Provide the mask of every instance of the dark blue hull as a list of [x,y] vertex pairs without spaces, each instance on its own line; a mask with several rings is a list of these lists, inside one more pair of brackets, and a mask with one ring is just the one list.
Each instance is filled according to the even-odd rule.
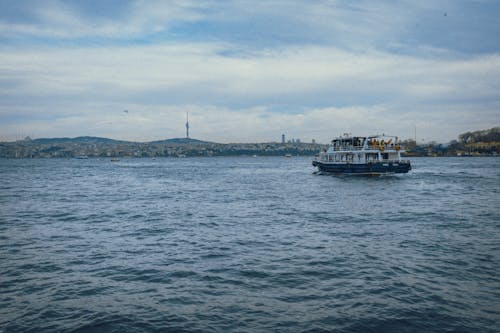
[[342,174],[357,174],[376,175],[385,174],[402,173],[406,173],[411,170],[411,166],[409,161],[391,162],[381,162],[362,164],[331,163],[324,163],[317,161],[312,161],[313,166],[318,167],[318,171],[324,172]]

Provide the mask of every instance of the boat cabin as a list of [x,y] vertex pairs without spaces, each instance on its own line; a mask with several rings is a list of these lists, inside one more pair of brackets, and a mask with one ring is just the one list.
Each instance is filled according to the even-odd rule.
[[397,137],[384,135],[364,137],[356,137],[346,135],[332,140],[330,147],[325,151],[319,154],[318,159],[320,162],[333,163],[360,164],[383,162],[397,162],[401,161],[401,149]]

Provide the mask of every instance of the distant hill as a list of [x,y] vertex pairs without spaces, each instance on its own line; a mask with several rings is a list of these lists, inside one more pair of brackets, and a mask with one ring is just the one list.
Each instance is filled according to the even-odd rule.
[[283,156],[287,154],[296,155],[313,155],[326,146],[316,144],[302,143],[284,144],[272,142],[268,143],[239,143],[223,144],[188,138],[177,138],[147,142],[140,142],[122,141],[97,137],[84,136],[73,138],[45,138],[33,140],[29,138],[13,142],[0,142],[0,158],[73,158],[79,156],[85,156],[93,158],[132,157],[190,157],[213,156],[233,156],[244,155],[251,156],[255,155],[262,156]]
[[[28,136],[26,139],[16,142],[23,144],[64,144],[68,143],[81,144],[114,144],[137,143],[131,141],[117,140],[106,138],[87,136],[81,136],[79,137],[71,138],[67,137],[57,138],[46,138],[30,139]],[[156,144],[195,144],[199,145],[208,144],[212,144],[212,142],[204,141],[196,139],[188,138],[173,138],[171,139],[159,140],[143,143]]]
[[154,141],[148,143],[153,144],[196,144],[200,145],[205,144],[212,144],[212,142],[204,141],[196,139],[188,138],[171,138],[173,139],[169,139]]
[[463,143],[486,142],[500,142],[500,127],[495,127],[485,130],[481,130],[470,132],[463,133],[459,135],[459,142]]
[[61,138],[42,138],[30,140],[23,140],[27,143],[40,144],[54,144],[73,143],[96,144],[101,143],[99,144],[107,143],[105,144],[122,143],[127,143],[128,141],[115,140],[113,139],[96,137],[86,136],[80,136],[82,137],[68,138],[67,137]]

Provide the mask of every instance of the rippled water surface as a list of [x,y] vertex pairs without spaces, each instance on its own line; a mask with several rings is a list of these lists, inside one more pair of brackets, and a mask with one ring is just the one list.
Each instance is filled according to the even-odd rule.
[[372,177],[314,175],[309,158],[234,158],[126,159],[113,163],[108,159],[68,160],[0,160],[0,331],[9,332],[421,332],[498,332],[500,322],[500,158],[419,158],[412,160],[413,170],[407,175]]

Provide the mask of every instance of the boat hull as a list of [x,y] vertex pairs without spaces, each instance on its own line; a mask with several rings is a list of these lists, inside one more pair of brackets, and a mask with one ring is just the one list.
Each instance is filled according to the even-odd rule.
[[339,174],[348,174],[371,175],[393,174],[396,173],[406,173],[411,170],[411,166],[409,162],[390,162],[358,164],[346,163],[325,163],[318,161],[312,161],[313,166],[317,167],[319,171],[324,172]]

